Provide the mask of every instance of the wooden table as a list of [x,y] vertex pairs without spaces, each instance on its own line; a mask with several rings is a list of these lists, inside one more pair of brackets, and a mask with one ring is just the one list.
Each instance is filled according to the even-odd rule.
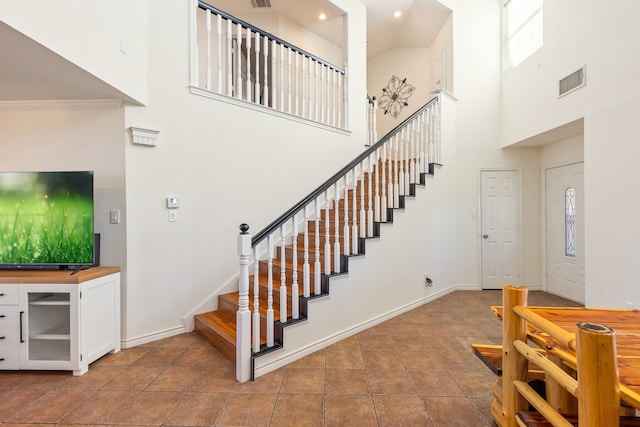
[[[620,384],[620,390],[622,401],[640,410],[640,310],[618,309],[605,309],[574,307],[533,307],[528,308],[547,320],[552,322],[569,333],[573,333],[577,322],[590,322],[603,324],[608,326],[616,331],[616,349],[617,353]],[[557,343],[551,339],[534,326],[529,325],[529,335],[542,339],[548,348],[558,347]],[[502,319],[502,306],[492,306],[491,311]]]

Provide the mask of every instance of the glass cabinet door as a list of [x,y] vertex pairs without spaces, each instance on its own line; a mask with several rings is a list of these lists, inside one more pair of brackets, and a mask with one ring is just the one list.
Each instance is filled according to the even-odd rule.
[[77,344],[74,339],[77,335],[77,318],[77,302],[74,291],[60,289],[56,289],[52,286],[35,285],[21,292],[21,337],[20,363],[22,368],[31,369],[73,369],[77,362]]
[[28,292],[28,359],[33,360],[70,361],[71,350],[70,345],[70,293],[52,293]]

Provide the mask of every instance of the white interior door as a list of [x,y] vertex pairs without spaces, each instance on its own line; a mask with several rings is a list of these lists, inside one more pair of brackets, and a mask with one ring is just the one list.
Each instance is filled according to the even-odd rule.
[[577,163],[565,166],[546,169],[546,215],[547,291],[554,294],[583,304],[585,300],[584,232],[584,163]]
[[517,171],[502,171],[486,170],[481,172],[481,249],[482,289],[501,289],[504,283],[516,285],[521,285],[521,263],[519,237],[519,184]]

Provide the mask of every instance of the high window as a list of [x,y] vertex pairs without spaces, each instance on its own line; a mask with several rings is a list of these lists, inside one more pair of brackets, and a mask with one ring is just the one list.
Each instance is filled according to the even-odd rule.
[[505,69],[513,68],[519,64],[543,45],[543,0],[507,0],[504,5],[504,39],[503,48],[505,64]]

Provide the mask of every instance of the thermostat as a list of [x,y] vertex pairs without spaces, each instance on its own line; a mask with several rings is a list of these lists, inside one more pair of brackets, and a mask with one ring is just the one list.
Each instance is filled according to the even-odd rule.
[[168,210],[169,209],[174,209],[179,208],[179,202],[180,204],[179,198],[175,197],[167,197],[166,202]]

